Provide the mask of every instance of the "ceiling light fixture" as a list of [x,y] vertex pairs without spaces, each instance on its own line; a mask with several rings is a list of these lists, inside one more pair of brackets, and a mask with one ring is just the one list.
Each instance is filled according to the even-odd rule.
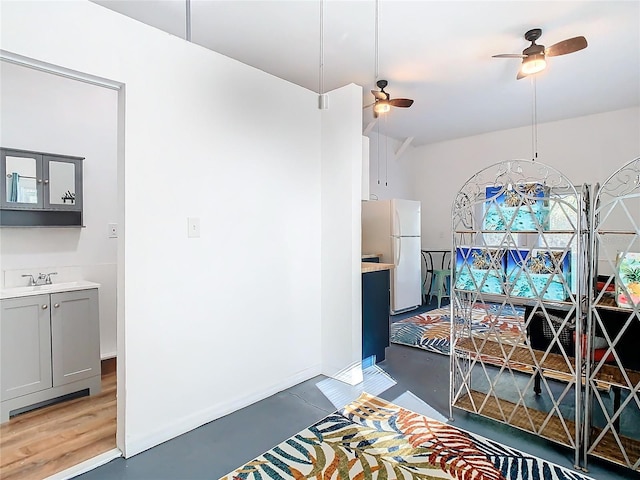
[[[380,7],[379,0],[375,0],[375,11],[374,48],[374,80],[377,84],[379,73],[379,28],[380,24],[379,11]],[[381,113],[389,112],[391,107],[389,103],[388,99],[379,99],[377,97],[373,106],[374,117],[377,117]],[[376,145],[377,153],[377,184],[380,185],[380,164],[381,160],[380,149],[380,120],[378,119],[376,127],[377,127]],[[387,153],[388,139],[385,134],[385,147],[384,151],[385,167],[385,186],[388,186],[388,168]],[[386,114],[383,118],[386,126]]]
[[521,73],[524,75],[529,75],[537,73],[545,69],[546,67],[546,62],[544,53],[537,53],[535,54],[531,54],[525,58],[523,60],[521,67]]
[[328,97],[326,93],[324,93],[324,0],[320,0],[320,49],[319,82],[319,86],[318,109],[323,110],[328,109]]
[[185,30],[185,39],[189,42],[191,42],[191,4],[190,0],[186,0],[185,3],[185,17],[186,21]]
[[379,27],[379,4],[378,0],[375,1],[374,32],[374,83],[377,82],[379,73],[379,49],[378,45]]
[[373,108],[374,112],[379,114],[389,112],[391,108],[391,106],[387,100],[377,100]]

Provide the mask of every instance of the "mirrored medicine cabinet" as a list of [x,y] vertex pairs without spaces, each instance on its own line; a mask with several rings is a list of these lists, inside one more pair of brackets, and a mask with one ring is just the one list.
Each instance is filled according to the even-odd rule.
[[82,196],[83,162],[84,158],[24,150],[0,148],[1,157],[0,206],[0,226],[6,227],[65,226],[82,226]]

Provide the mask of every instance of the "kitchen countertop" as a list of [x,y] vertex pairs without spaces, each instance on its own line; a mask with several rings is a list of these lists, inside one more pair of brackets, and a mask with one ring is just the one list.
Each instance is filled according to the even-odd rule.
[[373,272],[377,271],[390,270],[394,268],[393,264],[382,263],[366,262],[361,262],[361,273],[366,273]]
[[99,283],[82,280],[78,281],[66,282],[35,286],[13,287],[0,290],[0,299],[5,299],[23,297],[44,294],[46,294],[91,289],[100,287]]

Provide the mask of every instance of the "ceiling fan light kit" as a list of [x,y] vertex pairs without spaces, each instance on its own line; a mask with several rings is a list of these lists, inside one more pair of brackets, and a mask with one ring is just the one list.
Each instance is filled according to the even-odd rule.
[[531,55],[523,59],[523,60],[520,72],[525,75],[529,75],[537,73],[545,69],[547,64],[545,58],[544,53],[540,53]]
[[385,80],[378,80],[376,84],[380,90],[370,90],[375,99],[373,106],[374,117],[381,113],[386,113],[390,111],[392,106],[393,107],[409,108],[414,102],[412,99],[398,98],[391,99],[389,94],[384,89],[389,83]]
[[391,108],[391,106],[388,101],[384,100],[380,100],[376,101],[373,108],[374,112],[379,114],[389,112]]
[[526,32],[524,36],[526,40],[531,42],[531,45],[523,50],[521,54],[503,54],[493,55],[493,58],[522,58],[522,64],[517,76],[517,80],[526,76],[538,73],[546,68],[547,63],[546,57],[563,55],[575,52],[586,48],[588,44],[585,37],[581,36],[570,38],[557,43],[548,48],[541,45],[536,44],[536,40],[542,35],[542,30],[538,28]]

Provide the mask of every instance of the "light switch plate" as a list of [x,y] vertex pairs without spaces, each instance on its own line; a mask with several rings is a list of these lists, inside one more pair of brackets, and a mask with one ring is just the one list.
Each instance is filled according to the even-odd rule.
[[118,238],[118,227],[116,223],[109,223],[108,226],[108,238]]
[[200,236],[200,218],[198,217],[188,217],[188,237],[191,238],[199,238]]

